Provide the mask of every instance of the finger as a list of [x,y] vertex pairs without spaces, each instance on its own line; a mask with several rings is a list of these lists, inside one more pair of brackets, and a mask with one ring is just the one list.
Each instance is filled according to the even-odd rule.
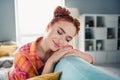
[[64,55],[63,56],[63,57],[72,56],[76,56],[76,55],[72,53],[68,53]]
[[64,50],[60,50],[54,53],[54,56],[57,56],[61,57],[66,54],[71,52],[73,50],[69,49],[62,49]]
[[70,45],[67,45],[61,48],[69,48],[73,49],[74,48]]
[[94,64],[94,58],[92,56],[92,60],[91,64]]
[[65,48],[61,48],[59,51],[63,52],[64,51],[71,50],[73,48],[69,47],[63,47]]
[[73,49],[73,46],[71,45],[67,45],[64,47],[69,47]]

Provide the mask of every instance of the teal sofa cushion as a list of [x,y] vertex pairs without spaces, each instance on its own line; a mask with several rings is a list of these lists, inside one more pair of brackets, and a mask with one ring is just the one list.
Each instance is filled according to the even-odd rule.
[[62,59],[57,63],[55,67],[54,72],[58,71],[62,71],[62,73],[60,77],[60,80],[119,80],[115,78],[116,77],[111,76],[105,72],[103,71],[102,71],[95,66],[89,63],[78,57],[74,56],[69,56],[67,57],[66,57]]

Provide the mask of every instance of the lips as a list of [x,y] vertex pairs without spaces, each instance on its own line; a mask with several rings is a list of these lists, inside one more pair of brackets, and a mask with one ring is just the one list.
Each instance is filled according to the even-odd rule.
[[55,48],[59,48],[60,47],[53,39],[54,46]]

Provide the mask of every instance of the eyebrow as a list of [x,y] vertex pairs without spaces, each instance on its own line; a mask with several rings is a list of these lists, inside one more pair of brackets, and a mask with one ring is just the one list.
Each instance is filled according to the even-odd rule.
[[67,33],[63,30],[65,29],[62,29],[60,26],[59,28],[65,33]]
[[[66,33],[63,28],[59,27],[59,29],[60,29],[64,32],[62,33]],[[70,37],[69,35],[68,37],[72,39],[71,35]]]

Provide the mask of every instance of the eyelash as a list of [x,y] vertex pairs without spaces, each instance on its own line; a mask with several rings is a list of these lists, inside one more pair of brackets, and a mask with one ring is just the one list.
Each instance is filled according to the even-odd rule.
[[62,31],[61,33],[58,29],[57,32],[59,35],[62,35]]
[[[58,29],[57,32],[59,35],[62,35],[62,31],[61,33]],[[71,41],[67,39],[66,39],[67,42]]]
[[71,41],[66,39],[67,43],[68,42]]

